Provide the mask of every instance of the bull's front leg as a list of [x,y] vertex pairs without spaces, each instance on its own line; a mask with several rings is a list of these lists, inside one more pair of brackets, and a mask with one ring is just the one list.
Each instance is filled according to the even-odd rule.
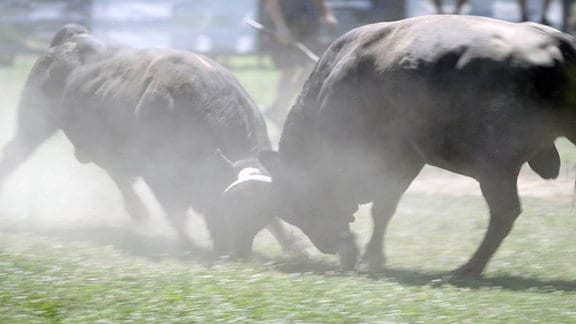
[[378,183],[379,189],[379,193],[372,206],[373,230],[372,236],[366,248],[362,261],[368,263],[370,272],[378,272],[383,270],[385,262],[384,249],[385,233],[390,220],[394,214],[400,199],[411,183],[423,167],[423,163],[413,159],[414,163],[408,163],[409,159],[401,159],[406,162],[402,166],[390,172],[386,172],[387,176],[383,177]]
[[488,229],[481,244],[470,260],[452,273],[458,276],[475,277],[480,275],[495,252],[501,244],[503,240],[510,232],[517,217],[520,215],[521,211],[517,188],[517,177],[519,168],[510,168],[506,170],[498,170],[496,167],[481,173],[479,180],[482,192],[487,202],[490,212],[490,217]]
[[369,272],[379,272],[383,270],[385,265],[384,246],[384,239],[386,230],[390,220],[394,214],[399,198],[394,202],[389,200],[389,196],[384,199],[379,199],[374,202],[372,206],[373,230],[371,238],[366,247],[365,253],[362,259],[363,262],[368,262]]
[[399,201],[409,184],[410,183],[400,186],[390,186],[390,181],[386,186],[388,189],[379,198],[375,200],[372,206],[373,232],[370,240],[367,245],[365,253],[362,259],[363,261],[368,263],[369,271],[372,272],[379,272],[383,270],[385,262],[384,251],[384,243],[386,230],[388,225],[396,210]]

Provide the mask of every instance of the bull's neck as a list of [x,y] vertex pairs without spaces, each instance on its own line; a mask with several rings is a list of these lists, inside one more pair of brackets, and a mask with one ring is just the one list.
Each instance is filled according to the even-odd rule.
[[319,151],[320,147],[319,143],[317,123],[317,115],[314,107],[305,107],[306,103],[304,100],[299,100],[290,112],[286,121],[279,145],[279,151],[282,157],[293,166],[308,168],[312,167],[316,163],[321,155]]

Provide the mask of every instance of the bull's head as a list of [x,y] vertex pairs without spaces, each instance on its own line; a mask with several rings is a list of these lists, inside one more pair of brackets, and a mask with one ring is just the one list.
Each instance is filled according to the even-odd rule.
[[56,33],[51,42],[50,47],[54,47],[62,44],[70,40],[76,35],[84,34],[88,34],[89,30],[85,27],[81,25],[75,24],[68,24],[64,26]]
[[339,254],[343,268],[353,268],[356,262],[357,250],[349,224],[355,220],[353,215],[357,210],[357,206],[350,197],[343,197],[341,189],[319,176],[303,172],[285,163],[278,152],[266,151],[260,154],[260,160],[264,166],[270,173],[272,177],[272,189],[271,198],[276,209],[276,214],[289,223],[301,229],[321,252],[329,254]]
[[218,254],[229,254],[239,257],[244,257],[250,255],[254,236],[262,229],[269,224],[274,215],[271,206],[269,196],[271,189],[271,179],[256,158],[246,159],[233,162],[219,150],[215,154],[223,171],[233,174],[232,180],[222,194],[219,206],[217,223],[212,226],[214,246]]

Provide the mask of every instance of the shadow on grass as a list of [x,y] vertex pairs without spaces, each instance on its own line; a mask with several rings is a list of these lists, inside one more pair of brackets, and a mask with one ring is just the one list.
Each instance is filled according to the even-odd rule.
[[440,287],[444,285],[451,285],[462,288],[480,289],[485,288],[502,289],[514,291],[535,291],[539,292],[546,291],[559,291],[572,292],[576,291],[576,281],[562,280],[552,280],[511,275],[506,275],[484,276],[477,278],[457,278],[449,276],[446,272],[432,272],[420,270],[404,269],[387,269],[384,273],[374,276],[370,276],[375,280],[392,280],[402,284],[420,286],[428,285],[434,287]]
[[434,271],[416,270],[400,268],[390,268],[379,274],[371,274],[361,271],[353,273],[340,272],[337,264],[327,262],[311,260],[293,260],[285,259],[281,261],[277,260],[273,267],[277,271],[288,273],[309,273],[332,276],[336,275],[349,276],[353,275],[369,278],[376,281],[381,280],[396,282],[403,285],[441,287],[447,285],[463,288],[478,289],[488,288],[491,289],[501,289],[515,291],[533,291],[538,292],[557,291],[572,292],[576,291],[576,281],[562,280],[551,280],[510,275],[483,276],[479,278],[457,278],[449,276],[447,272]]
[[[502,289],[514,291],[533,291],[537,292],[558,291],[572,292],[576,291],[576,281],[560,280],[550,280],[510,275],[504,275],[486,276],[475,279],[458,279],[449,277],[446,272],[419,270],[400,268],[389,268],[378,274],[371,274],[362,271],[352,272],[341,272],[337,261],[299,255],[268,256],[256,253],[247,261],[262,264],[270,270],[289,274],[303,273],[334,277],[334,276],[368,278],[375,281],[384,280],[404,285],[440,287],[447,285],[464,288],[477,289],[487,288],[492,289]],[[196,262],[207,265],[212,264],[219,259],[214,256],[210,248],[195,246],[185,246],[175,238],[170,238],[144,235],[129,228],[106,226],[91,226],[62,229],[27,229],[1,228],[1,232],[13,234],[19,233],[29,233],[70,242],[81,242],[96,246],[110,246],[122,253],[132,256],[145,258],[153,262],[169,259],[176,259],[189,262]]]
[[145,235],[129,228],[102,225],[100,226],[92,226],[56,229],[26,228],[28,229],[2,229],[2,232],[13,234],[18,233],[30,233],[34,235],[70,242],[85,243],[98,247],[104,247],[109,246],[118,251],[124,254],[132,256],[145,258],[151,261],[156,262],[166,259],[178,259],[184,261],[189,261],[205,263],[215,260],[210,249],[195,245],[186,245],[174,238]]

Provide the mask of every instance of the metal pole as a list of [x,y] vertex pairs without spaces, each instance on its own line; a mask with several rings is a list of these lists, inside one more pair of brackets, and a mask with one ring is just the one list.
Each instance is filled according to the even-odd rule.
[[[319,57],[302,43],[297,41],[294,41],[287,44],[296,48],[300,51],[309,59],[315,63],[319,61]],[[269,29],[268,29],[261,24],[249,18],[247,18],[243,21],[250,26],[275,38],[275,32]]]

